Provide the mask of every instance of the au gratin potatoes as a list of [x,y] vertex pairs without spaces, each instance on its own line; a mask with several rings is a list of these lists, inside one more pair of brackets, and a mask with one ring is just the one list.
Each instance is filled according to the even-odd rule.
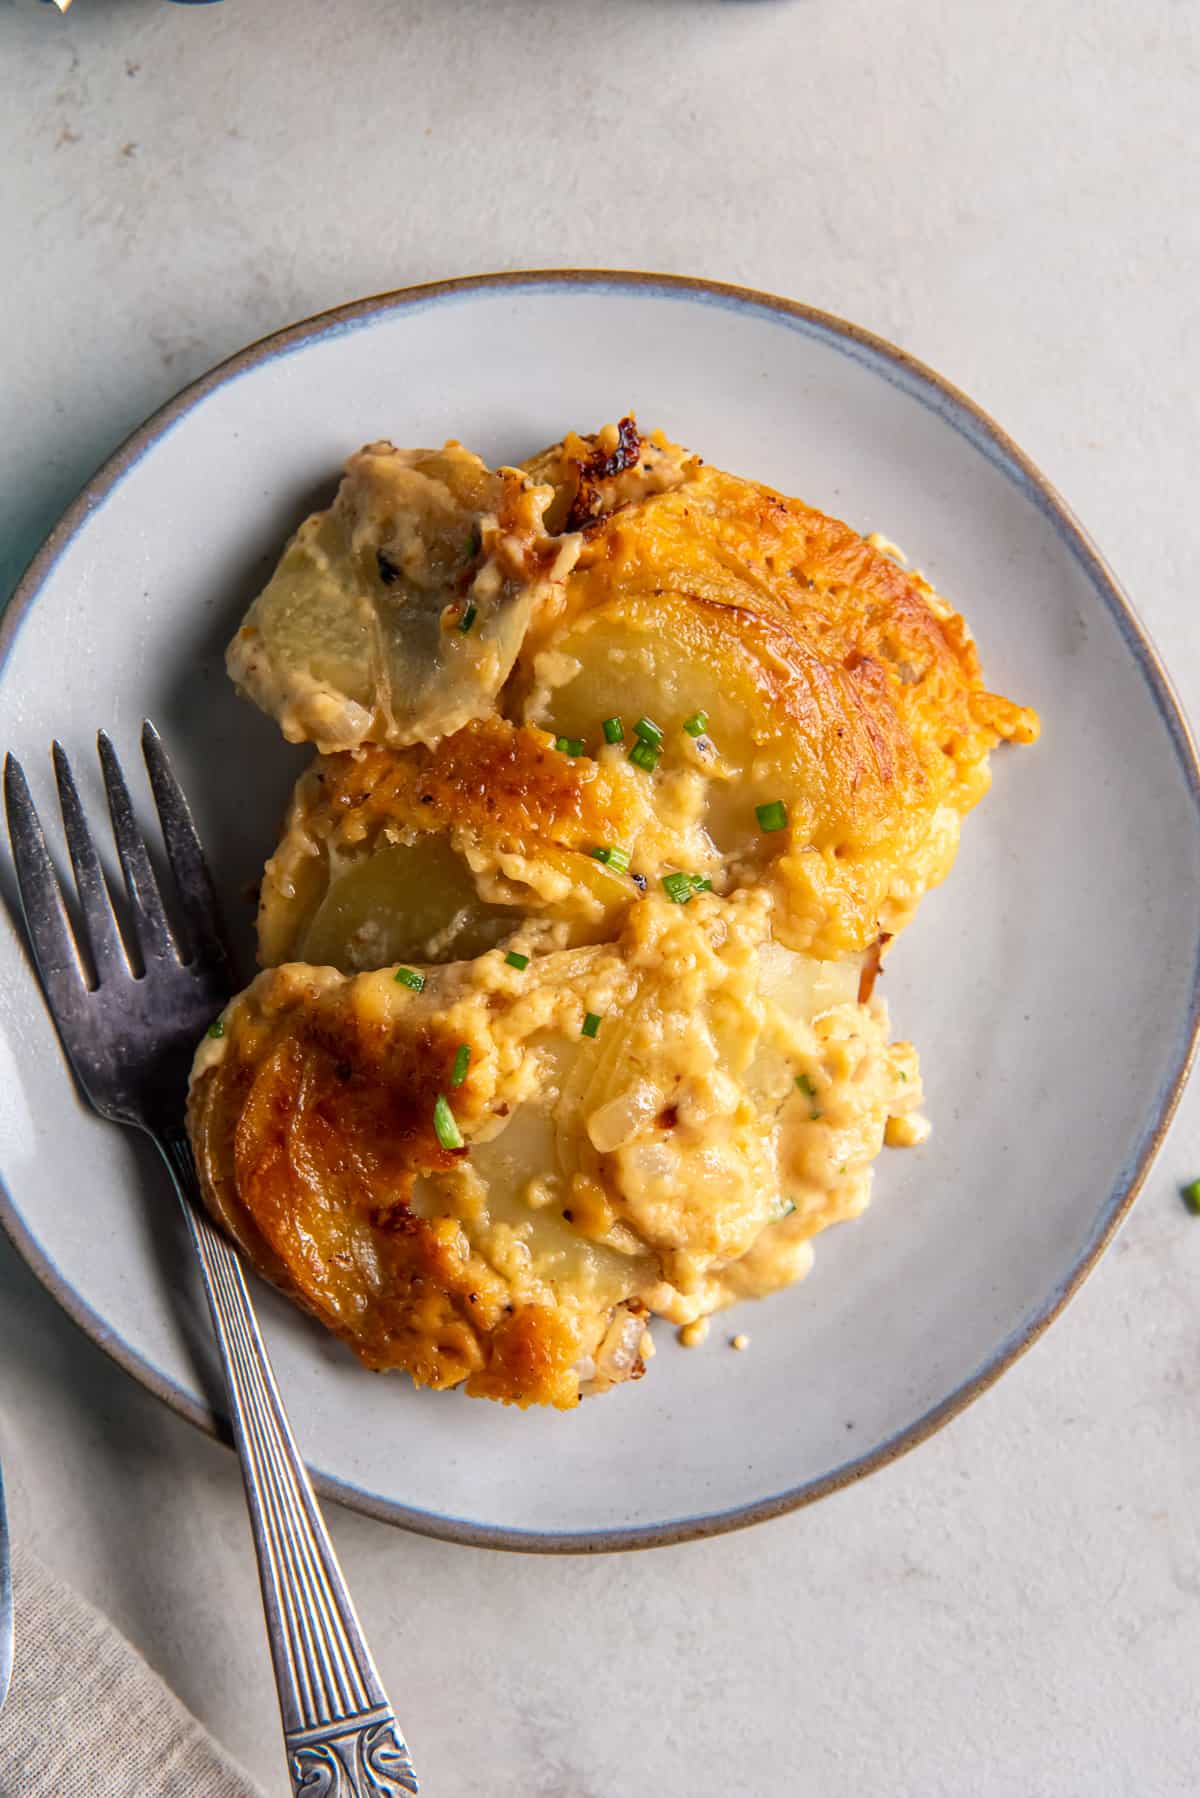
[[800,1279],[817,1232],[864,1209],[880,1147],[918,1142],[926,1127],[915,1050],[893,1040],[874,983],[882,953],[953,860],[962,817],[986,792],[992,748],[1036,738],[1034,714],[985,690],[967,626],[894,552],[807,505],[717,469],[628,418],[589,437],[571,435],[522,467],[492,469],[456,442],[434,451],[371,444],[351,458],[333,506],[302,523],[228,650],[230,676],[295,741],[315,745],[263,878],[258,928],[262,971],[199,1047],[190,1092],[190,1126],[207,1202],[256,1266],[376,1368],[404,1368],[419,1385],[559,1408],[644,1373],[652,1314],[697,1333],[714,1310]]

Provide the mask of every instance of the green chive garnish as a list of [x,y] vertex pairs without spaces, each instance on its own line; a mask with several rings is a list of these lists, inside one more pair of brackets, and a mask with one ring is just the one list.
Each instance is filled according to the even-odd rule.
[[407,967],[398,968],[394,977],[395,981],[408,987],[415,992],[421,992],[425,984],[425,976]]
[[1200,1179],[1196,1179],[1181,1189],[1181,1195],[1188,1210],[1194,1215],[1200,1215]]
[[706,712],[698,710],[685,720],[683,726],[684,731],[694,738],[701,736],[707,730],[708,716]]
[[582,756],[584,752],[584,739],[572,738],[560,736],[555,739],[555,749],[573,758]]
[[466,553],[468,558],[473,559],[479,555],[482,545],[482,532],[480,524],[477,520],[472,526],[467,540]]
[[434,1108],[434,1126],[440,1145],[447,1150],[455,1150],[464,1147],[464,1140],[445,1096],[438,1093]]
[[471,1052],[469,1044],[463,1043],[458,1046],[455,1057],[451,1079],[452,1087],[456,1088],[461,1086],[465,1079],[470,1061]]
[[657,749],[661,745],[663,738],[663,732],[660,727],[651,720],[643,716],[639,718],[634,727],[634,734],[638,739],[647,743]]
[[687,904],[693,896],[693,876],[683,872],[674,872],[662,877],[661,884],[669,899],[676,904]]
[[618,714],[603,721],[602,729],[605,740],[611,744],[623,743],[624,733],[622,719]]
[[795,1084],[808,1098],[812,1099],[816,1097],[816,1089],[807,1073],[796,1076]]
[[629,752],[628,760],[635,765],[647,772],[654,772],[660,758],[660,752],[644,739],[639,738]]
[[789,1199],[781,1199],[773,1213],[770,1221],[775,1222],[780,1221],[796,1211],[796,1203]]
[[585,1016],[582,1026],[582,1036],[590,1038],[596,1038],[601,1022],[600,1015],[588,1012]]
[[218,1039],[224,1036],[225,1030],[224,1019],[219,1017],[210,1026],[207,1033],[210,1038]]
[[712,891],[712,882],[710,878],[706,877],[693,876],[690,876],[694,892],[698,893]]
[[464,634],[468,633],[471,629],[479,611],[475,603],[470,602],[458,623],[458,630]]
[[523,970],[528,967],[530,958],[526,955],[516,951],[506,952],[505,960],[508,965],[518,970]]
[[628,871],[630,863],[630,852],[619,846],[605,846],[594,848],[591,853],[593,858],[622,873]]
[[788,821],[787,805],[781,801],[774,801],[755,807],[756,816],[760,830],[766,833],[774,832],[786,828]]

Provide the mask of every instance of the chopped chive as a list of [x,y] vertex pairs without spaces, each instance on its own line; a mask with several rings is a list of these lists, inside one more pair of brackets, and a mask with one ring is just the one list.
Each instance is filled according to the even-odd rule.
[[676,904],[687,904],[693,896],[693,876],[683,872],[674,872],[662,877],[661,884],[669,899]]
[[516,951],[510,951],[506,953],[505,960],[508,965],[518,970],[523,970],[528,967],[530,958],[526,955]]
[[1194,1215],[1200,1215],[1200,1179],[1196,1179],[1181,1189],[1181,1195],[1188,1210]]
[[458,1046],[452,1070],[451,1083],[454,1088],[460,1087],[464,1082],[470,1062],[471,1051],[469,1044],[463,1043]]
[[482,545],[482,529],[478,520],[473,523],[467,541],[466,552],[468,559],[473,559],[479,555]]
[[766,833],[774,832],[786,828],[788,821],[787,805],[781,801],[773,801],[755,808],[756,816],[760,830]]
[[795,1080],[795,1085],[809,1098],[813,1100],[816,1096],[816,1089],[810,1077],[806,1074],[799,1074]]
[[584,752],[584,743],[583,739],[560,736],[555,739],[555,749],[571,757],[581,757]]
[[223,1018],[219,1017],[209,1026],[207,1034],[211,1038],[218,1039],[224,1036],[225,1032],[225,1026]]
[[594,848],[591,853],[593,858],[618,871],[623,873],[628,871],[630,863],[630,852],[622,847],[613,845]]
[[684,731],[694,738],[701,736],[706,731],[708,722],[708,714],[702,710],[698,710],[688,717],[683,724]]
[[470,632],[478,613],[478,609],[475,603],[470,602],[458,623],[458,630],[464,634]]
[[794,1201],[789,1199],[781,1199],[773,1213],[770,1221],[777,1222],[794,1213],[797,1207]]
[[423,990],[425,983],[425,976],[407,967],[398,968],[394,977],[395,981],[408,987],[415,992],[419,993]]
[[455,1150],[464,1147],[464,1140],[445,1096],[438,1093],[434,1108],[434,1126],[440,1145],[447,1150]]
[[599,1014],[588,1012],[585,1016],[581,1029],[583,1037],[596,1038],[602,1020]]
[[660,758],[660,751],[654,747],[646,740],[639,738],[629,752],[628,760],[635,765],[647,772],[654,772]]
[[660,748],[663,738],[663,730],[651,720],[643,716],[638,719],[634,727],[634,734],[640,740],[646,742],[656,749]]
[[614,744],[623,742],[624,734],[622,719],[618,714],[603,721],[602,730],[606,742]]
[[681,871],[662,878],[662,884],[675,903],[686,903],[696,893],[713,891],[711,878]]

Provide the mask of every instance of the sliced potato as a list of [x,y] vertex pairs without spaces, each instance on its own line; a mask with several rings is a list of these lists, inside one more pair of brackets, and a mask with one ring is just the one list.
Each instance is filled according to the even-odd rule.
[[[777,927],[790,945],[833,956],[863,950],[875,938],[898,866],[907,865],[931,829],[929,806],[896,807],[893,790],[920,786],[918,762],[884,696],[867,707],[854,672],[825,666],[782,621],[665,591],[651,601],[634,597],[579,615],[537,662],[528,716],[551,731],[573,735],[620,703],[631,723],[644,714],[665,732],[656,770],[643,776],[653,816],[635,843],[636,865],[681,866],[720,876],[725,889],[771,877],[782,899]],[[757,808],[785,806],[785,828],[764,832]],[[705,735],[693,739],[682,726],[698,710],[707,716]],[[684,782],[689,815],[679,814],[680,784]]]
[[234,682],[277,721],[289,741],[309,740],[330,753],[370,742],[430,742],[489,712],[516,656],[535,609],[570,567],[579,539],[548,536],[541,519],[555,492],[512,469],[493,471],[456,443],[437,451],[403,451],[379,442],[352,456],[333,507],[304,521],[228,649],[227,667]]
[[[589,525],[560,610],[534,620],[505,699],[520,716],[561,734],[581,735],[618,710],[629,727],[643,714],[663,731],[661,760],[648,777],[660,830],[653,847],[660,861],[687,852],[722,890],[768,878],[779,901],[777,928],[789,946],[831,956],[863,950],[883,933],[893,935],[953,859],[959,819],[987,790],[989,751],[1002,736],[1030,741],[1038,728],[1034,715],[982,690],[976,653],[962,620],[923,583],[837,521],[753,483],[692,463],[680,484],[620,506]],[[696,713],[707,715],[706,733],[692,738],[682,727]],[[690,838],[679,840],[681,794],[689,807]],[[638,851],[651,860],[649,835]]]
[[366,855],[344,860],[339,870],[331,867],[328,885],[314,913],[298,933],[296,944],[272,956],[272,960],[294,960],[358,971],[410,961],[460,960],[480,954],[513,933],[520,921],[511,908],[487,905],[481,898],[466,861],[440,836],[423,836],[411,842],[385,841]]
[[[535,956],[519,970],[494,951],[469,962],[426,968],[420,992],[385,970],[353,977],[292,963],[266,972],[226,1010],[222,1035],[201,1045],[193,1075],[189,1119],[206,1199],[261,1269],[377,1367],[405,1367],[420,1384],[466,1384],[468,1391],[515,1401],[572,1404],[599,1368],[641,1370],[625,1321],[655,1309],[682,1321],[730,1300],[727,1272],[755,1249],[762,1279],[778,1268],[763,1240],[788,1225],[779,1253],[792,1266],[798,1215],[808,1236],[866,1196],[866,1169],[901,1093],[880,1012],[853,1003],[854,965],[834,976],[769,942],[769,906],[759,894],[701,898],[684,909],[654,897],[632,909],[618,942]],[[836,1124],[824,1149],[796,1074],[828,1084],[827,1111]],[[836,1078],[826,1070],[822,1031],[836,1033]],[[852,1178],[830,1177],[830,1155],[854,1166]]]
[[632,838],[649,802],[638,784],[583,757],[566,756],[541,732],[494,720],[470,726],[439,745],[320,759],[296,787],[281,843],[265,869],[259,913],[259,951],[264,966],[297,959],[355,972],[408,960],[436,962],[470,958],[532,925],[559,946],[612,939],[639,888],[627,872],[596,859],[591,850]]

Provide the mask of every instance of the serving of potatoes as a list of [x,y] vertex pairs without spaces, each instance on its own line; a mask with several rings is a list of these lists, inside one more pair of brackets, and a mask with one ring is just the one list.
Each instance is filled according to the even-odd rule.
[[404,1367],[417,1382],[515,1402],[565,1405],[645,1371],[653,1314],[683,1325],[806,1273],[814,1233],[863,1209],[882,1142],[920,1137],[921,1087],[913,1049],[889,1042],[886,1011],[870,992],[881,952],[953,860],[962,816],[987,791],[989,751],[1001,740],[1033,741],[1036,716],[985,691],[967,627],[925,583],[836,519],[721,471],[627,419],[591,437],[570,436],[521,467],[491,470],[456,443],[434,453],[374,444],[352,458],[334,506],[303,524],[229,650],[230,675],[292,738],[316,744],[261,883],[259,976],[197,1053],[189,1116],[207,1201],[258,1267],[377,1367]]

